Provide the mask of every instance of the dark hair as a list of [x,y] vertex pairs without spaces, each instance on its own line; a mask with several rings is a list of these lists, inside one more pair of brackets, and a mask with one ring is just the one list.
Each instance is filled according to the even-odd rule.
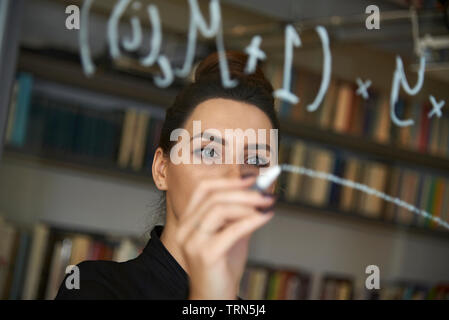
[[256,106],[268,116],[274,129],[279,129],[279,121],[274,106],[273,88],[270,82],[266,78],[261,68],[258,66],[253,74],[245,74],[244,70],[248,56],[244,53],[239,51],[227,51],[226,55],[231,79],[238,79],[238,85],[232,88],[225,88],[222,84],[220,73],[218,53],[215,52],[209,55],[200,63],[196,69],[194,77],[194,82],[184,87],[176,97],[174,103],[166,112],[165,120],[162,128],[159,145],[167,156],[172,146],[177,142],[175,141],[170,141],[170,135],[173,130],[184,127],[185,122],[197,105],[211,98],[224,98],[246,103]]
[[[239,51],[227,51],[226,54],[230,77],[234,79],[238,80],[238,85],[232,88],[225,88],[222,84],[220,72],[218,53],[216,52],[209,55],[203,60],[199,64],[194,73],[194,82],[187,85],[178,93],[172,106],[167,110],[160,137],[159,146],[167,157],[172,147],[177,141],[170,141],[170,136],[172,131],[178,128],[183,128],[186,121],[197,105],[211,98],[224,98],[246,103],[256,106],[268,116],[274,129],[278,129],[278,133],[280,133],[280,127],[279,122],[274,105],[273,88],[270,82],[266,78],[260,66],[257,66],[255,72],[251,74],[245,74],[244,70],[248,56],[244,53]],[[164,190],[156,206],[159,211],[159,215],[155,213],[149,216],[152,219],[151,226],[147,231],[151,231],[152,227],[157,224],[164,224],[164,220],[166,209],[166,193]],[[280,143],[280,134],[278,134],[278,143]]]

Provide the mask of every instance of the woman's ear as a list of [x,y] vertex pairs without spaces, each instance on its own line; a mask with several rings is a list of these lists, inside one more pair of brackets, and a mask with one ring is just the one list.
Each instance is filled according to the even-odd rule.
[[153,157],[152,171],[153,179],[156,187],[160,190],[167,190],[167,173],[168,161],[167,157],[164,156],[163,150],[159,147],[158,147],[155,152],[154,159]]

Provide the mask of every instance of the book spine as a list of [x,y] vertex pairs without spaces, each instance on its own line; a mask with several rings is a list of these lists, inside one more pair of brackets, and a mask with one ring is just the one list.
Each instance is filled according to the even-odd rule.
[[14,117],[14,123],[12,131],[10,143],[15,146],[20,147],[24,146],[26,135],[28,116],[30,107],[33,79],[32,75],[27,73],[20,73],[18,77],[19,88],[17,100],[17,104]]

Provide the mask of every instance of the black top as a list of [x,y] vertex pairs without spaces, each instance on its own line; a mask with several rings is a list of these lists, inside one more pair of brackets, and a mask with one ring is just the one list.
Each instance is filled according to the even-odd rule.
[[189,289],[189,280],[188,275],[164,246],[160,239],[164,226],[156,225],[151,232],[151,237],[139,256],[125,262],[120,262],[100,260],[94,261],[84,261],[78,264],[80,279],[80,289],[66,289],[65,280],[70,274],[66,275],[62,282],[55,299],[176,299],[180,300],[188,299]]

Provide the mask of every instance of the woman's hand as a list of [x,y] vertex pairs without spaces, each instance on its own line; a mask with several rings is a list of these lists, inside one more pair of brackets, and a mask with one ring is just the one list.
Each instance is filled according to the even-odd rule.
[[[253,232],[271,219],[274,213],[269,207],[273,205],[275,201],[274,196],[265,196],[257,191],[247,189],[256,181],[256,176],[244,179],[235,178],[229,179],[209,179],[202,182],[195,191],[184,213],[178,221],[177,234],[176,239],[188,266],[190,281],[189,299],[236,299],[247,258],[248,244],[250,236]],[[267,213],[261,213],[258,209],[268,209]]]

